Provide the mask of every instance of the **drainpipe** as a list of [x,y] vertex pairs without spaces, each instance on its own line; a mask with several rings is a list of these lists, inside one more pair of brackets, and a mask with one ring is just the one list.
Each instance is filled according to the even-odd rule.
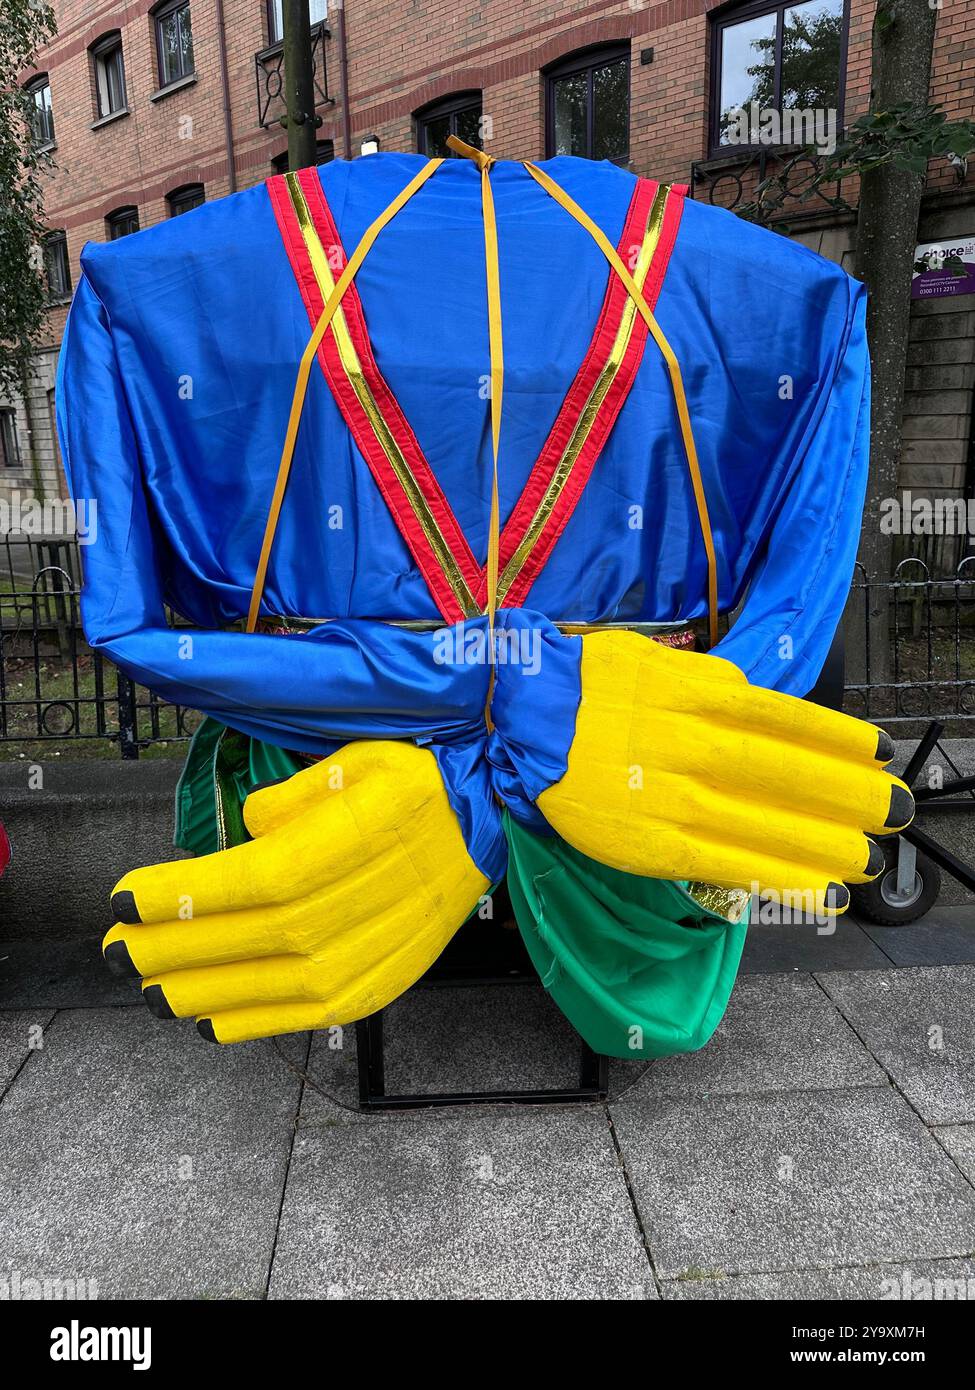
[[343,134],[344,156],[347,161],[352,159],[351,116],[349,85],[346,18],[347,0],[338,0],[339,20],[339,39],[343,113]]
[[234,136],[230,94],[229,73],[225,30],[224,7],[223,0],[216,0],[216,12],[224,123],[226,156],[228,176],[229,193],[237,191],[237,181],[234,154]]

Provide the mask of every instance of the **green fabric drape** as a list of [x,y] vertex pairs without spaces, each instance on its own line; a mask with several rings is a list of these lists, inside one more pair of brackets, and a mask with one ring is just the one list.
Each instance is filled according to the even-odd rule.
[[735,924],[701,906],[680,883],[637,877],[596,863],[557,838],[536,836],[506,817],[509,850],[508,888],[525,944],[542,981],[565,1016],[595,1051],[622,1058],[661,1057],[698,1049],[708,1041],[724,1013],[735,980],[747,929],[747,913]]

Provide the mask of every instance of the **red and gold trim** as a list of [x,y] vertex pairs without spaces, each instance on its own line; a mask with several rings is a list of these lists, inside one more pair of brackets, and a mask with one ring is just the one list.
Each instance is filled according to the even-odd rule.
[[[359,295],[351,284],[318,349],[319,362],[341,412],[446,622],[455,622],[484,610],[487,596],[486,566],[479,566],[411,428],[375,361]],[[502,532],[500,542],[498,603],[520,606],[571,517],[635,379],[649,333],[619,276],[610,273],[602,306],[590,345],[521,495]],[[311,324],[316,324],[347,259],[315,169],[268,179],[269,196]],[[678,230],[685,188],[638,180],[617,248],[653,310]]]
[[[370,344],[359,295],[353,283],[347,291],[318,350],[319,363],[348,426],[446,622],[455,622],[479,612],[475,596],[481,571],[411,429],[377,365]],[[314,168],[267,180],[276,218],[312,325],[316,322],[345,265],[346,257]]]
[[[603,304],[590,347],[570,388],[521,497],[501,534],[498,604],[520,606],[573,513],[630,390],[642,360],[648,330],[620,278],[610,272]],[[654,310],[679,225],[685,186],[669,187],[640,179],[634,192],[617,250]]]

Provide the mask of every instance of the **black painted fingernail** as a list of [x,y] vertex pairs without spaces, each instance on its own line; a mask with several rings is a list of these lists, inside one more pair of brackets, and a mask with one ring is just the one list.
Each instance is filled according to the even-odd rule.
[[108,966],[114,974],[121,977],[136,978],[140,973],[133,963],[126,942],[119,940],[111,943],[104,948],[103,955]]
[[893,740],[883,729],[878,731],[878,743],[875,755],[876,760],[882,763],[886,763],[892,759],[895,751]]
[[914,798],[908,790],[901,786],[895,785],[892,790],[889,813],[884,828],[900,829],[909,825],[914,816],[915,806]]
[[197,1020],[197,1030],[204,1039],[214,1043],[218,1043],[213,1027],[211,1018],[204,1017]]
[[176,1019],[175,1014],[168,1002],[162,988],[159,984],[151,984],[142,990],[143,997],[149,1009],[157,1018],[165,1020]]
[[867,864],[865,868],[864,872],[872,877],[876,876],[880,873],[884,866],[885,860],[885,854],[882,846],[872,841],[869,841],[870,851]]
[[844,884],[836,882],[830,882],[826,891],[826,902],[831,909],[838,912],[846,908],[850,900],[849,890]]
[[127,924],[139,924],[142,920],[137,909],[133,892],[126,889],[113,894],[111,898],[111,905],[115,921]]

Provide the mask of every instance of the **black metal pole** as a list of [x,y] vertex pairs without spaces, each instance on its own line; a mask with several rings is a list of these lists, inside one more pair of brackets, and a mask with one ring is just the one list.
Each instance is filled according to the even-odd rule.
[[282,11],[284,32],[283,45],[287,107],[288,153],[289,169],[294,170],[314,166],[316,162],[316,128],[313,68],[308,0],[283,0]]

